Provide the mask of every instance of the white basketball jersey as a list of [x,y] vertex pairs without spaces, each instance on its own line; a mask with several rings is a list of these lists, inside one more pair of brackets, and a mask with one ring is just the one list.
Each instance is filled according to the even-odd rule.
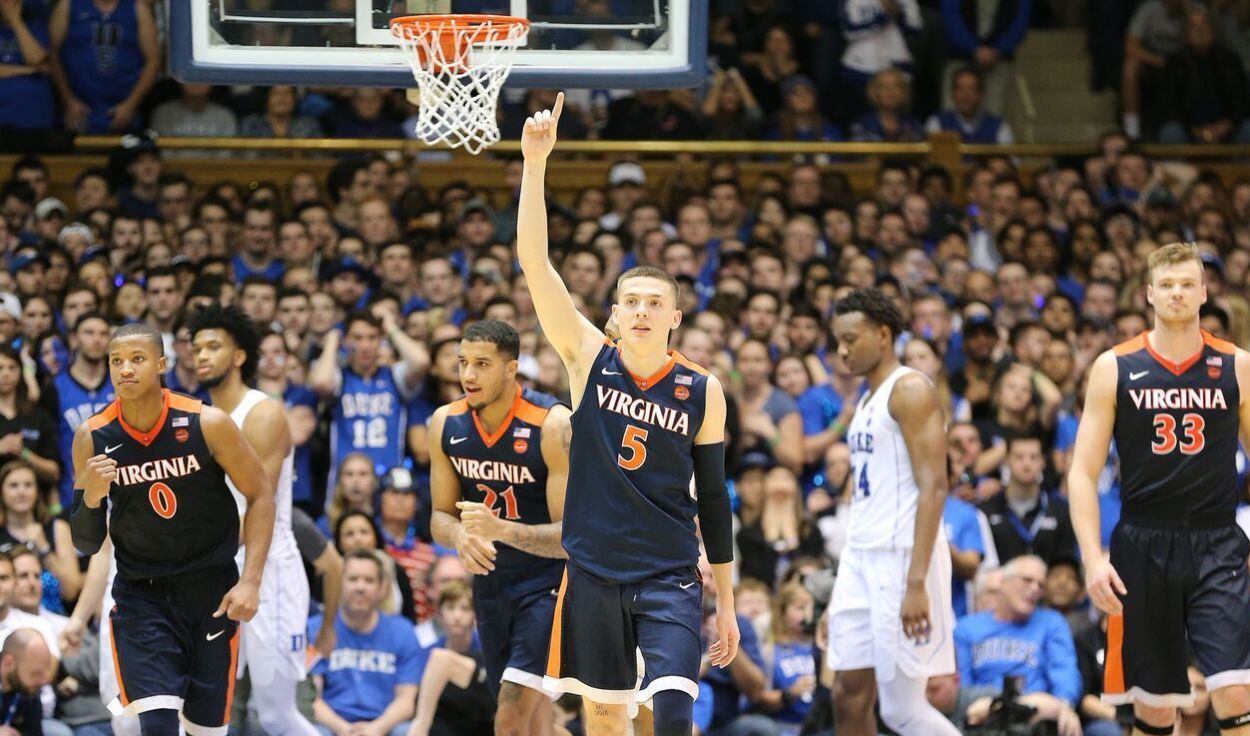
[[[274,531],[268,555],[268,560],[273,560],[293,557],[298,559],[299,553],[292,530],[293,465],[294,449],[292,447],[284,460],[275,490],[275,502],[276,506]],[[231,419],[241,430],[248,415],[255,406],[269,397],[261,391],[250,388],[241,401],[230,414]],[[239,508],[240,518],[246,512],[247,501],[227,475],[227,484]],[[237,558],[241,567],[244,557],[242,542]]]
[[847,545],[862,549],[876,548],[909,549],[914,545],[914,527],[918,490],[913,474],[911,461],[900,427],[889,412],[890,395],[897,381],[913,369],[900,366],[884,380],[877,389],[861,398],[848,431],[847,442],[851,452],[853,495]]

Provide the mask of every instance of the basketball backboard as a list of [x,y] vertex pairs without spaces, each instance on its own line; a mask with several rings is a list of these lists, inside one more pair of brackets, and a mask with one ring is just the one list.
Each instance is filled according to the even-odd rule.
[[273,84],[414,87],[411,71],[389,30],[389,21],[400,16],[443,13],[485,13],[524,17],[532,23],[527,44],[518,51],[508,86],[544,88],[673,88],[697,85],[705,70],[708,21],[707,0],[170,0],[170,62],[173,75],[180,80],[218,84]]

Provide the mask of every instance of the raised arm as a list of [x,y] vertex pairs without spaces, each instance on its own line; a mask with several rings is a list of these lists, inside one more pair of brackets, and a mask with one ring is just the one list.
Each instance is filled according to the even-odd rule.
[[320,398],[329,398],[334,396],[338,391],[342,383],[342,376],[338,361],[338,353],[342,335],[338,329],[332,329],[326,334],[323,344],[321,353],[311,367],[308,377],[308,385]]
[[456,504],[460,512],[460,521],[465,531],[489,542],[500,542],[537,556],[548,558],[568,558],[561,544],[562,519],[568,472],[568,450],[571,437],[570,412],[566,407],[556,406],[550,410],[542,428],[542,454],[548,470],[546,490],[547,504],[551,522],[543,524],[528,524],[499,518],[496,513],[482,504],[462,501]]
[[547,212],[545,197],[545,176],[547,160],[555,144],[557,124],[563,107],[563,93],[559,93],[553,111],[542,111],[527,119],[523,127],[522,148],[524,160],[517,219],[517,240],[518,258],[526,279],[542,329],[548,341],[560,355],[572,375],[575,368],[588,363],[604,341],[604,334],[577,310],[562,279],[550,261],[548,251]]
[[918,490],[913,549],[906,580],[906,589],[901,612],[905,634],[910,638],[920,640],[929,636],[929,603],[925,585],[948,490],[945,420],[934,385],[922,375],[911,373],[898,380],[889,398],[888,406],[891,415],[899,425],[911,462],[913,474]]
[[75,486],[70,519],[73,543],[81,554],[90,555],[98,551],[107,536],[107,509],[105,499],[117,474],[117,462],[106,454],[92,455],[93,446],[88,422],[82,422],[77,429],[73,440],[72,453],[75,469]]
[[384,331],[392,346],[400,357],[401,361],[395,368],[397,373],[396,377],[406,395],[414,392],[425,378],[431,362],[431,357],[424,343],[415,340],[403,332],[389,311],[384,311],[382,320]]
[[1108,351],[1099,356],[1092,365],[1068,478],[1068,493],[1071,521],[1086,569],[1086,580],[1091,599],[1098,608],[1112,614],[1119,614],[1123,607],[1114,592],[1125,592],[1123,584],[1102,549],[1100,513],[1097,487],[1098,479],[1106,463],[1114,428],[1118,368],[1114,352]]
[[431,417],[428,446],[430,458],[430,484],[432,507],[431,532],[435,542],[444,546],[455,548],[470,573],[477,574],[487,574],[494,569],[494,560],[497,554],[493,544],[467,532],[462,525],[458,505],[463,500],[458,476],[449,458],[442,448],[443,429],[450,407],[442,406]]
[[[255,615],[259,602],[259,588],[265,562],[272,537],[275,518],[274,484],[252,445],[227,414],[214,407],[204,407],[201,416],[201,425],[206,442],[216,461],[224,469],[234,485],[248,502],[244,523],[245,563],[239,582],[225,595],[215,616],[225,614],[234,621],[248,621]],[[284,416],[260,409],[267,419],[261,423],[261,431],[283,431],[289,444],[289,430]]]

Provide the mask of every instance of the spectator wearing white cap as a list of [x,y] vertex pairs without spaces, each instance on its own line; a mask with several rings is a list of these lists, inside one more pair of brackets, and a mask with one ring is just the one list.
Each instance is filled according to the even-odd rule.
[[618,230],[633,207],[645,196],[646,174],[642,166],[634,161],[621,161],[612,166],[608,174],[608,179],[610,211],[600,217],[599,222],[604,229],[614,231]]
[[54,197],[48,197],[39,201],[34,208],[34,232],[46,242],[55,241],[59,233],[69,218],[69,211],[65,203]]

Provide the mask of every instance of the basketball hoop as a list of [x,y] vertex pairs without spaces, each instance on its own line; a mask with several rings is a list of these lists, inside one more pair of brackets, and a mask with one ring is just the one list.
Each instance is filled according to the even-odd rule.
[[422,15],[397,18],[391,21],[391,30],[407,56],[419,91],[416,137],[428,144],[446,143],[451,147],[462,147],[474,155],[500,139],[496,111],[499,93],[513,66],[515,51],[526,43],[529,21],[520,17],[489,15]]

